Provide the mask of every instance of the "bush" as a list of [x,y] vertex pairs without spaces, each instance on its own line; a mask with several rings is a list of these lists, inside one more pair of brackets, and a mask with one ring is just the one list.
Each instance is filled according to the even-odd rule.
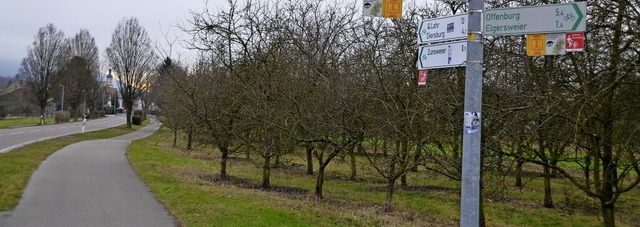
[[142,123],[142,116],[139,116],[135,115],[137,116],[132,116],[132,124],[139,125],[143,124]]
[[58,111],[60,112],[55,112],[55,114],[54,118],[56,123],[66,123],[70,121],[70,116],[71,116],[70,112],[66,111]]
[[140,116],[143,122],[145,119],[144,112],[141,110],[134,110],[133,112],[133,116]]
[[105,117],[106,115],[106,111],[97,111],[98,117]]
[[7,117],[8,113],[7,108],[3,107],[5,106],[0,106],[0,119],[5,119]]
[[109,107],[104,107],[104,112],[108,114],[114,114],[114,107],[108,106]]

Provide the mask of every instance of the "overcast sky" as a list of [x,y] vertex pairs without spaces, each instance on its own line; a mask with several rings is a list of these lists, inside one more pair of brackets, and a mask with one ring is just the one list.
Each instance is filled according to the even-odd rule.
[[[0,76],[7,76],[12,77],[17,74],[21,60],[26,56],[26,50],[33,42],[38,29],[51,22],[58,29],[64,32],[65,37],[71,37],[85,27],[95,39],[100,52],[100,59],[104,58],[104,51],[110,42],[111,36],[117,25],[124,17],[137,17],[149,34],[150,38],[155,41],[160,42],[164,40],[163,33],[170,32],[171,36],[180,36],[184,39],[188,38],[175,26],[190,17],[190,11],[203,12],[206,0],[65,0],[0,0]],[[209,9],[226,8],[228,0],[209,0]],[[186,50],[174,48],[180,53],[183,60],[195,55]],[[405,0],[405,8],[409,4],[417,2],[423,3],[429,0]]]
[[[39,28],[43,27],[48,23],[54,24],[56,28],[64,32],[65,37],[72,37],[82,28],[86,28],[95,39],[100,51],[100,59],[104,57],[103,52],[110,42],[111,36],[118,23],[125,17],[137,17],[149,34],[152,40],[163,41],[163,32],[171,31],[176,34],[182,35],[175,26],[181,21],[185,21],[189,16],[189,10],[201,12],[205,5],[205,0],[102,0],[98,1],[92,0],[1,0],[0,13],[0,76],[13,76],[17,74],[20,62],[26,55],[26,48],[31,45]],[[226,0],[209,0],[209,7],[226,5]],[[179,50],[188,56],[187,50]]]

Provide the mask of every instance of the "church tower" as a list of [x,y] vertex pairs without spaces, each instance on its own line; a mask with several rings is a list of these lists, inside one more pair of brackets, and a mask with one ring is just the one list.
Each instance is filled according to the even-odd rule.
[[113,77],[112,73],[112,69],[109,69],[109,72],[106,78],[107,87],[112,87]]

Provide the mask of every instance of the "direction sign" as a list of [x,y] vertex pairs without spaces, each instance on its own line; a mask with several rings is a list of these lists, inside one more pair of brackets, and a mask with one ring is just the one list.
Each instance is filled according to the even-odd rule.
[[456,15],[425,20],[424,20],[419,23],[418,36],[418,44],[443,41],[464,38],[466,38],[467,34],[468,18],[468,14],[460,14]]
[[586,1],[578,2],[563,4],[555,4],[527,7],[505,8],[491,9],[485,10],[483,17],[483,33],[488,36],[495,35],[505,35],[522,34],[545,33],[577,32],[586,30]]
[[417,64],[418,69],[431,69],[438,68],[459,67],[466,66],[465,64],[467,56],[467,41],[466,40],[462,41],[447,43],[443,43],[434,45],[426,46],[419,46],[419,58]]

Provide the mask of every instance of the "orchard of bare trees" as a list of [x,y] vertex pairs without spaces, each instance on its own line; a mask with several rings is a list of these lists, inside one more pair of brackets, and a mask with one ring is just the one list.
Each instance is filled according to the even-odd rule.
[[[151,95],[159,107],[159,119],[179,137],[179,132],[188,136],[188,149],[207,147],[221,153],[219,178],[228,178],[229,157],[243,155],[260,163],[263,174],[261,187],[271,188],[270,173],[282,158],[297,152],[304,152],[307,162],[307,173],[317,176],[315,195],[322,199],[326,167],[340,155],[352,160],[351,180],[359,180],[356,165],[371,165],[387,185],[386,210],[390,210],[396,184],[408,185],[406,175],[421,168],[443,175],[454,181],[461,180],[464,68],[430,70],[427,86],[417,86],[417,22],[423,19],[465,12],[465,3],[410,4],[402,19],[360,17],[360,2],[308,1],[298,0],[230,2],[224,6],[207,5],[200,11],[194,11],[182,29],[191,35],[187,45],[200,53],[197,63],[189,66],[167,57],[158,68]],[[586,51],[559,56],[526,57],[525,36],[498,36],[485,38],[483,121],[482,145],[484,181],[491,175],[513,174],[517,187],[525,187],[522,174],[525,166],[537,166],[545,181],[541,206],[554,208],[552,177],[563,177],[588,196],[598,200],[604,226],[615,226],[615,201],[640,183],[640,149],[640,101],[640,3],[636,0],[588,1]],[[487,8],[495,8],[557,3],[561,1],[498,1],[487,1]],[[485,197],[500,197],[490,194],[497,185],[485,183]],[[367,163],[356,163],[355,155],[366,157]]]

